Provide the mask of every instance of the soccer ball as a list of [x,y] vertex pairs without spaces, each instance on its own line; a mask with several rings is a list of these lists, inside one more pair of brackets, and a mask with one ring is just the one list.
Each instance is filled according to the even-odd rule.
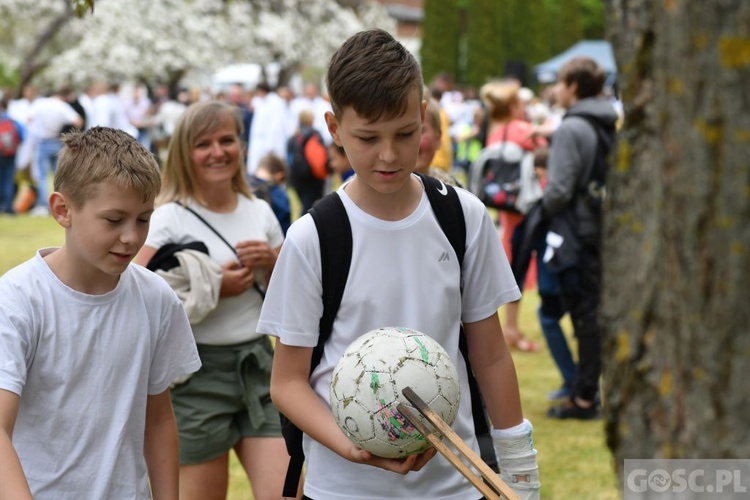
[[454,421],[459,407],[460,393],[458,378],[454,364],[442,346],[429,336],[411,329],[398,327],[388,327],[371,331],[361,336],[348,347],[334,368],[330,390],[330,404],[333,415],[339,426],[354,444],[378,456],[389,458],[400,458],[427,450],[432,445],[397,411],[397,404],[404,403],[428,428],[432,427],[403,395],[402,390],[409,385],[449,426]]

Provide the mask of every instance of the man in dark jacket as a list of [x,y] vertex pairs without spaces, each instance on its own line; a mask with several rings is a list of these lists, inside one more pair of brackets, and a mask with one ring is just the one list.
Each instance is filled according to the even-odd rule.
[[564,304],[571,316],[578,343],[578,364],[573,396],[562,405],[550,408],[548,416],[554,418],[592,419],[598,416],[596,399],[601,368],[601,334],[597,319],[601,279],[600,241],[601,237],[601,206],[608,155],[613,145],[617,115],[612,105],[600,96],[604,82],[603,70],[591,59],[583,57],[571,59],[561,68],[555,90],[559,103],[568,110],[560,126],[553,135],[548,162],[548,179],[542,203],[545,216],[551,223],[547,238],[550,269],[558,273]]

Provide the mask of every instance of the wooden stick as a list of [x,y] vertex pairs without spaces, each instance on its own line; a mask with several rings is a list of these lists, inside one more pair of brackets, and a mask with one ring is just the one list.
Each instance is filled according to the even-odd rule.
[[442,418],[438,415],[415,393],[411,387],[405,387],[402,392],[406,398],[435,428],[481,475],[485,481],[475,474],[438,437],[419,420],[409,408],[402,404],[398,405],[397,409],[439,451],[460,472],[489,500],[499,499],[501,495],[509,500],[518,500],[517,496],[509,486],[455,433]]

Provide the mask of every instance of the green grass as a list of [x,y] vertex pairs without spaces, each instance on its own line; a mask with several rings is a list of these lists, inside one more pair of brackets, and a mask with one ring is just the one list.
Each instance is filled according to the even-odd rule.
[[[519,377],[525,416],[534,423],[534,441],[537,449],[542,483],[542,499],[615,499],[620,497],[611,457],[604,444],[604,434],[601,422],[575,422],[550,420],[544,417],[547,407],[546,394],[560,385],[560,378],[547,351],[543,350],[537,353],[513,353]],[[61,245],[64,235],[62,229],[50,218],[34,218],[26,216],[0,217],[0,274],[31,257],[39,247]],[[529,337],[543,344],[543,339],[535,314],[539,298],[533,290],[526,293],[521,306],[521,326]],[[252,499],[248,482],[238,461],[232,456],[230,475],[230,485],[229,500]],[[570,332],[570,324],[565,323],[566,332]]]

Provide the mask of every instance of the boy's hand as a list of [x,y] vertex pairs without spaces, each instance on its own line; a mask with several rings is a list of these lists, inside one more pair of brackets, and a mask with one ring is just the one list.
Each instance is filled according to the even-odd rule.
[[244,266],[234,261],[222,265],[222,278],[220,294],[221,297],[228,297],[240,295],[253,286],[254,282],[254,275],[252,267]]
[[376,456],[369,452],[353,445],[350,452],[350,460],[357,463],[367,464],[404,475],[411,471],[418,471],[422,469],[426,463],[436,455],[437,451],[435,448],[430,448],[423,453],[410,455],[404,459],[397,459],[385,458]]
[[235,248],[241,263],[246,267],[255,268],[271,269],[275,264],[277,255],[274,249],[265,241],[244,241],[238,243]]

